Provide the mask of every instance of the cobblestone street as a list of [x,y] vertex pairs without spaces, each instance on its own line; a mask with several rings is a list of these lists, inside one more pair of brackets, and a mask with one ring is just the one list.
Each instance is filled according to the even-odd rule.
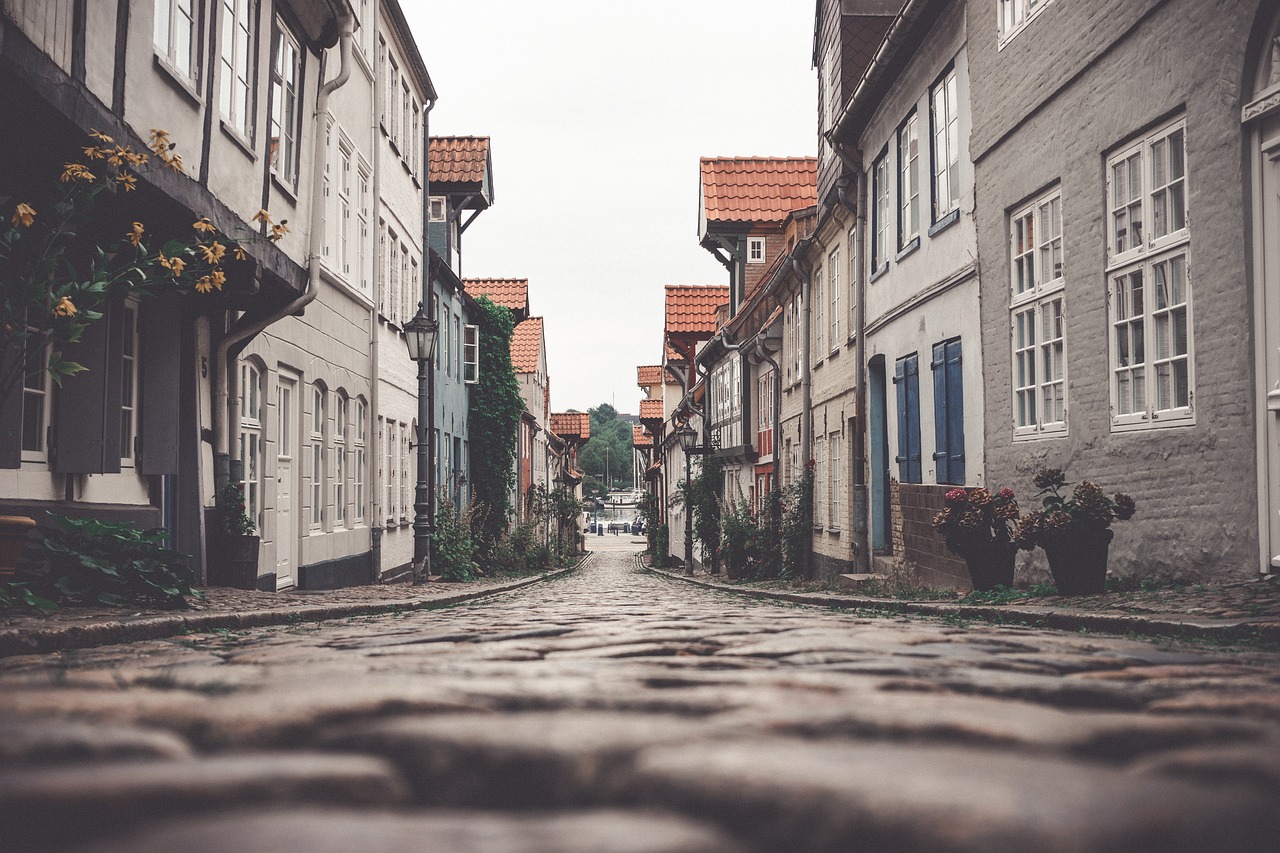
[[1014,627],[858,614],[750,600],[657,577],[639,566],[631,542],[609,542],[576,572],[507,594],[438,610],[183,637],[0,660],[0,820],[7,850],[197,851],[800,851],[864,849],[978,851],[1272,850],[1280,827],[1280,656]]

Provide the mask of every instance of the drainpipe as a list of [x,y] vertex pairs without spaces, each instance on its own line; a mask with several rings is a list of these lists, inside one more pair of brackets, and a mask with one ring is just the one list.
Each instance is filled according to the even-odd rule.
[[800,334],[802,359],[801,370],[801,400],[802,412],[799,426],[800,432],[801,456],[802,465],[807,467],[812,456],[811,347],[810,301],[811,297],[811,267],[800,257],[810,246],[812,239],[808,238],[798,242],[793,254],[794,268],[800,282],[801,307],[800,324]]
[[[381,581],[381,542],[384,532],[383,524],[377,523],[379,516],[378,497],[383,491],[376,477],[382,446],[378,440],[375,428],[380,407],[380,357],[379,297],[376,268],[372,281],[373,301],[369,314],[371,337],[371,359],[374,366],[370,396],[370,404],[366,413],[366,449],[371,445],[378,449],[374,452],[366,452],[366,468],[363,479],[368,485],[366,508],[368,514],[372,570],[372,583]],[[373,162],[371,194],[380,215],[381,201],[382,147],[379,136],[384,94],[383,87],[376,85],[369,118],[373,153]],[[383,260],[378,254],[378,244],[375,239],[372,253],[379,268]],[[377,44],[377,15],[373,15],[375,30],[373,43]]]
[[344,85],[351,73],[353,39],[356,23],[353,15],[345,8],[337,14],[340,43],[340,69],[337,77],[323,85],[317,95],[314,118],[315,128],[311,183],[307,288],[301,295],[284,306],[256,319],[247,321],[247,315],[228,332],[218,344],[215,357],[215,404],[212,411],[215,455],[215,489],[231,481],[231,447],[235,447],[238,455],[238,440],[232,441],[232,433],[239,434],[240,418],[238,395],[232,395],[232,361],[255,336],[282,318],[299,313],[318,296],[323,233],[322,228],[324,209],[321,199],[325,161],[325,137],[321,125],[331,93]]
[[[855,437],[854,472],[854,555],[856,572],[864,573],[870,572],[869,510],[867,472],[866,436],[868,431],[867,414],[865,331],[865,309],[864,266],[860,263],[855,265],[853,275],[856,298],[854,319],[856,339],[855,352],[858,368],[855,390],[855,414],[858,427]],[[860,245],[866,224],[865,211],[865,184],[860,166],[847,177],[837,181],[837,198],[854,217],[857,237]],[[850,182],[856,182],[858,195],[856,202],[849,197]]]
[[[430,146],[429,117],[437,99],[427,98],[423,111],[423,162],[425,166],[423,176],[423,212],[422,216],[424,253],[423,260],[422,300],[424,308],[430,317],[437,322],[437,346],[439,339],[438,319],[432,279],[430,257],[430,201],[429,152]],[[434,444],[436,416],[436,363],[433,355],[428,374],[428,402],[426,423],[419,418],[419,443],[427,448],[426,481],[429,487],[427,495],[427,513],[431,532],[435,531],[437,491],[437,455],[440,451]],[[431,548],[427,547],[424,557],[424,580],[431,577]],[[459,266],[461,269],[461,254],[459,250]]]

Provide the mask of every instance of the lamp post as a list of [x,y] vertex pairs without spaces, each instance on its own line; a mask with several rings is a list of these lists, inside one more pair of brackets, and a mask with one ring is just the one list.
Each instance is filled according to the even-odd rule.
[[677,436],[685,457],[685,480],[686,486],[685,499],[685,574],[689,576],[693,575],[693,530],[692,526],[693,518],[691,472],[691,457],[698,448],[698,434],[692,427],[687,424],[678,431]]
[[427,424],[434,405],[431,385],[428,381],[428,371],[432,358],[438,330],[437,322],[426,315],[420,301],[417,314],[403,326],[410,358],[418,364],[417,473],[414,507],[415,512],[413,525],[414,537],[413,560],[415,584],[429,580],[430,536],[434,528],[434,520],[430,515],[429,489],[435,461],[430,456],[430,442],[427,433]]

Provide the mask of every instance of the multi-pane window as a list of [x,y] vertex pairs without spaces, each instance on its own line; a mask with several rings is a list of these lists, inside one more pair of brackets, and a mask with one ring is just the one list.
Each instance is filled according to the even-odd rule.
[[408,142],[409,152],[409,158],[411,162],[411,170],[415,179],[420,178],[420,164],[422,141],[419,129],[419,121],[420,109],[416,98],[412,100],[411,107],[412,135]]
[[346,481],[347,477],[347,457],[348,453],[347,438],[348,398],[340,392],[335,396],[334,417],[334,519],[335,525],[345,525],[347,521]]
[[842,499],[844,486],[842,453],[843,447],[842,435],[838,432],[831,432],[827,444],[829,460],[829,481],[827,527],[837,529],[842,528],[842,516],[843,506]]
[[392,525],[396,512],[397,477],[398,471],[396,448],[396,426],[394,422],[386,419],[384,431],[384,468],[383,472],[385,492],[384,496],[385,502],[384,513],[388,527]]
[[401,74],[400,111],[401,109],[400,130],[402,137],[397,137],[401,142],[401,155],[405,162],[409,163],[410,151],[413,145],[413,141],[410,137],[411,119],[410,100],[411,100],[409,84],[407,77]]
[[890,213],[888,152],[886,151],[874,162],[872,170],[872,197],[873,201],[872,218],[873,239],[872,248],[871,267],[874,272],[887,264],[889,251],[889,229]]
[[747,263],[752,264],[761,264],[765,263],[766,257],[766,238],[762,237],[749,237],[747,240]]
[[370,288],[370,277],[368,256],[370,197],[370,173],[368,167],[362,163],[358,175],[358,190],[357,205],[358,219],[356,231],[357,243],[357,255],[358,275],[361,291],[368,295]]
[[384,114],[384,126],[391,140],[398,148],[400,144],[399,123],[399,93],[400,87],[398,65],[388,49],[386,56],[386,78],[387,88],[385,93]]
[[199,63],[197,37],[197,12],[198,0],[155,0],[154,5],[153,39],[156,52],[164,59],[168,67],[193,84],[198,82]]
[[1108,159],[1109,255],[1107,295],[1111,327],[1110,339],[1112,422],[1114,428],[1137,428],[1190,422],[1193,417],[1194,387],[1191,282],[1185,130],[1185,120],[1180,119],[1155,130]]
[[22,460],[42,462],[48,460],[48,429],[50,422],[52,396],[49,375],[46,369],[51,353],[51,345],[40,346],[38,334],[30,334],[27,339],[26,363],[30,368],[23,381],[22,414]]
[[400,470],[400,505],[399,509],[401,522],[407,521],[410,514],[410,508],[412,504],[412,492],[413,480],[410,474],[410,467],[411,453],[410,448],[411,438],[416,432],[416,421],[411,432],[409,424],[401,422],[399,426],[399,435],[400,439],[399,448]]
[[222,24],[220,36],[222,54],[219,96],[221,114],[227,123],[249,142],[253,141],[253,76],[252,67],[255,54],[253,43],[253,0],[222,0]]
[[824,291],[825,277],[823,268],[814,269],[812,282],[813,294],[811,323],[812,321],[812,350],[814,361],[820,360],[825,354],[824,344],[825,336],[825,328],[823,310],[825,302]]
[[803,345],[801,324],[802,310],[802,293],[798,292],[792,303],[793,320],[792,325],[794,331],[793,338],[793,364],[795,381],[799,381],[802,374]]
[[460,315],[454,315],[453,322],[453,329],[452,344],[454,348],[454,354],[456,361],[456,375],[460,380],[463,374],[462,353],[463,344],[462,335],[461,319]]
[[843,314],[841,308],[841,295],[842,291],[841,276],[842,263],[840,247],[836,246],[828,255],[827,272],[828,277],[827,288],[830,301],[830,336],[829,345],[833,350],[840,345],[841,339]]
[[773,417],[775,374],[773,369],[762,371],[757,381],[757,453],[762,460],[773,455]]
[[818,529],[824,526],[828,510],[829,486],[828,479],[828,471],[825,436],[816,436],[813,443],[814,463],[814,497],[813,526]]
[[1010,246],[1012,275],[1011,284],[1011,318],[1013,374],[1013,415],[1015,436],[1025,437],[1060,432],[1066,430],[1064,304],[1065,284],[1060,191],[1055,189],[1015,213],[1011,220]]
[[387,321],[394,324],[398,322],[398,309],[400,297],[398,256],[398,237],[395,231],[388,227],[385,246],[386,285],[384,289],[385,303],[383,309],[383,314]]
[[324,430],[325,412],[325,389],[317,383],[313,388],[312,418],[310,424],[311,466],[311,488],[310,492],[311,506],[310,524],[314,528],[320,528],[323,523],[325,464]]
[[378,246],[376,260],[378,265],[377,274],[377,294],[378,310],[385,319],[388,315],[388,290],[389,284],[386,272],[387,268],[383,260],[387,256],[388,240],[388,231],[385,221],[380,219],[378,225]]
[[404,323],[413,317],[415,313],[413,308],[414,300],[414,294],[410,288],[409,263],[409,246],[401,243],[400,252],[400,265],[399,276],[401,301],[400,306],[400,322]]
[[344,144],[340,142],[339,147],[337,191],[337,256],[336,261],[338,270],[347,278],[351,273],[351,242],[352,174],[352,151]]
[[466,324],[463,327],[463,381],[468,384],[474,384],[478,382],[479,376],[479,336],[478,325]]
[[275,30],[275,51],[272,66],[272,79],[270,125],[270,163],[275,175],[291,187],[295,187],[297,182],[300,121],[299,95],[302,69],[302,56],[299,44],[283,22],[277,19]]
[[363,522],[365,515],[365,472],[367,463],[366,454],[366,444],[367,428],[366,424],[367,412],[365,402],[361,399],[357,399],[355,407],[354,436],[354,516],[357,523]]
[[1053,0],[999,0],[998,11],[998,26],[1001,39],[1007,39],[1020,30],[1037,14]]
[[898,171],[898,249],[903,248],[919,235],[919,164],[918,115],[914,110],[899,129],[897,137]]
[[262,467],[263,379],[261,372],[253,362],[241,362],[239,395],[241,416],[240,453],[243,469],[242,486],[247,515],[257,526],[261,527]]
[[855,226],[850,229],[848,237],[848,262],[847,266],[848,294],[848,326],[850,338],[857,333],[857,303],[858,293],[857,286],[859,249],[857,228]]
[[959,206],[959,154],[958,103],[956,73],[953,67],[941,77],[930,90],[931,120],[931,141],[933,222],[937,222]]
[[139,385],[139,346],[140,340],[137,319],[137,303],[126,303],[121,312],[121,403],[120,426],[120,453],[122,466],[133,466],[136,440]]

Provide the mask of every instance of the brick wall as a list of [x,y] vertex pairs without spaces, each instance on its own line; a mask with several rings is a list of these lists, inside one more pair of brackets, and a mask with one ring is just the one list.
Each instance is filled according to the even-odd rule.
[[942,485],[895,484],[896,496],[894,512],[895,540],[900,534],[902,545],[901,554],[905,563],[914,571],[919,581],[927,585],[945,587],[967,587],[970,582],[967,568],[964,561],[949,552],[943,538],[932,527],[932,516],[943,508],[945,494],[952,486]]

